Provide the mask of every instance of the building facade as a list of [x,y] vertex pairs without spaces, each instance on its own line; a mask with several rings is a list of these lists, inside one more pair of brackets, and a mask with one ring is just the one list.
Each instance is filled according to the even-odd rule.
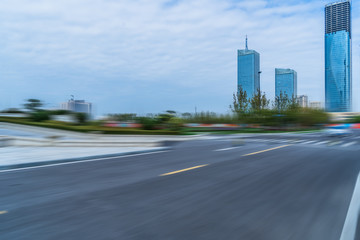
[[238,89],[241,87],[247,94],[247,98],[252,98],[258,89],[260,90],[260,54],[253,50],[249,50],[247,46],[247,39],[246,41],[246,48],[243,50],[238,50],[237,63],[238,63],[237,67],[238,85]]
[[308,100],[308,96],[306,95],[301,95],[297,97],[297,101],[300,107],[305,108],[309,107]]
[[318,101],[310,101],[309,106],[311,107],[309,108],[315,109],[319,109],[317,110],[323,109],[323,105],[322,102]]
[[290,98],[296,98],[297,96],[297,72],[291,69],[286,69],[276,68],[275,71],[275,96],[280,96],[280,93],[285,94]]
[[351,4],[350,0],[342,0],[325,6],[325,110],[331,112],[350,112],[352,107],[352,80],[351,37]]
[[76,100],[72,99],[67,102],[61,103],[61,109],[70,111],[75,112],[79,112],[86,113],[90,115],[91,115],[92,111],[92,104],[88,102],[85,102],[85,100]]

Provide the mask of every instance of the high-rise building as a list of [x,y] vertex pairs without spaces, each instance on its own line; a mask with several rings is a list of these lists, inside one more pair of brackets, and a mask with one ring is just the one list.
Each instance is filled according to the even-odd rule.
[[352,76],[351,41],[351,4],[350,0],[342,0],[325,6],[325,105],[326,111],[333,112],[347,112],[351,111],[352,99]]
[[275,71],[275,95],[280,97],[280,93],[285,94],[290,98],[296,98],[297,96],[297,72],[291,69],[286,69],[276,68]]
[[238,72],[238,89],[241,87],[247,94],[248,99],[253,97],[253,96],[260,87],[260,54],[254,50],[248,50],[247,37],[246,39],[246,46],[244,50],[238,50],[238,64],[237,68]]
[[308,96],[306,95],[301,95],[297,97],[297,101],[300,107],[305,108],[307,108],[309,106],[308,101]]
[[61,103],[61,109],[75,112],[79,112],[86,113],[90,115],[91,115],[92,111],[92,104],[88,102],[85,102],[85,100],[77,100],[71,99],[67,102]]

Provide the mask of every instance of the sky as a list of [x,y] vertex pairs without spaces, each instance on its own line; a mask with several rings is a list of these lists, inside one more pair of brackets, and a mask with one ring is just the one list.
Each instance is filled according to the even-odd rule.
[[[298,95],[308,95],[310,101],[324,101],[324,6],[330,1],[272,0],[115,0],[1,0],[0,8],[0,109],[19,107],[29,98],[41,99],[47,108],[58,108],[61,102],[69,100],[71,95],[94,104],[94,114],[99,116],[111,113],[157,113],[169,110],[181,112],[208,111],[227,113],[237,86],[237,49],[245,48],[245,35],[249,37],[249,48],[260,52],[261,78],[261,88],[271,100],[275,96],[275,68],[292,68],[298,72]],[[352,7],[353,110],[360,112],[360,67],[360,3],[353,0]]]

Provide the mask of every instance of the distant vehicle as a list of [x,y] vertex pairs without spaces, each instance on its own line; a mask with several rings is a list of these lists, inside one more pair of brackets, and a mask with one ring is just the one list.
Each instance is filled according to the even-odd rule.
[[347,125],[349,124],[341,124],[337,125],[330,125],[325,128],[325,133],[327,136],[334,137],[343,137],[348,136],[352,134],[352,132],[350,128],[351,127]]

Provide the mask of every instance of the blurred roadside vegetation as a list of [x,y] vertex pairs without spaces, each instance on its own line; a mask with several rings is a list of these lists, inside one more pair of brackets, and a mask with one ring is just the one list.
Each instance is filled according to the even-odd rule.
[[[42,109],[43,103],[37,99],[28,99],[24,106],[25,110],[13,109],[8,109],[0,112],[6,114],[21,114],[26,116],[23,117],[0,116],[0,122],[3,122],[33,126],[43,127],[56,129],[91,133],[114,134],[137,134],[160,135],[171,135],[180,134],[179,129],[170,126],[173,120],[171,116],[164,115],[159,118],[159,122],[152,123],[151,118],[133,118],[137,115],[132,116],[131,114],[115,114],[112,118],[121,118],[118,120],[125,121],[134,120],[146,123],[144,129],[132,128],[118,128],[103,126],[106,121],[96,120],[92,120],[89,115],[85,113],[73,112],[65,110],[48,110]],[[73,120],[68,122],[52,120],[55,116],[66,116],[71,118]],[[168,121],[169,127],[158,128],[157,125]]]
[[310,128],[315,128],[330,122],[330,119],[328,114],[322,110],[307,108],[302,108],[298,103],[296,98],[290,98],[281,92],[279,96],[276,96],[270,107],[270,101],[262,91],[258,90],[252,98],[248,98],[246,92],[240,87],[237,93],[233,93],[233,104],[229,106],[238,123],[251,124],[258,124],[266,127],[289,128],[301,128],[305,127]]
[[[227,114],[219,114],[211,112],[188,113],[190,112],[181,113],[171,110],[166,111],[158,114],[148,114],[145,116],[139,116],[134,113],[110,114],[101,120],[92,120],[86,113],[77,113],[64,110],[46,110],[42,108],[44,104],[40,100],[34,99],[28,99],[24,106],[25,110],[19,109],[8,109],[1,112],[4,113],[14,113],[25,114],[27,117],[0,117],[0,121],[21,124],[59,129],[83,132],[92,132],[108,134],[159,134],[163,135],[172,134],[193,134],[193,132],[200,132],[247,133],[298,131],[321,129],[326,124],[330,123],[330,118],[328,114],[322,110],[307,108],[301,108],[298,104],[296,98],[290,98],[285,94],[281,93],[271,102],[264,93],[259,90],[252,98],[248,97],[245,91],[239,88],[237,93],[233,93],[233,100]],[[191,127],[190,123],[203,124],[237,124],[239,127],[224,129],[214,127],[206,128]],[[111,126],[105,124],[110,122],[126,124],[140,124],[141,128],[136,127],[130,128]],[[63,116],[61,115],[73,118],[72,122],[56,121],[54,116]],[[348,123],[360,123],[360,115],[350,120],[347,120]]]

